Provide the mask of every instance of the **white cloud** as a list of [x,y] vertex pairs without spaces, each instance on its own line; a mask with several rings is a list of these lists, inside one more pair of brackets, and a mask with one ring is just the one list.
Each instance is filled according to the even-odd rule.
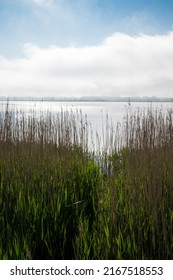
[[29,0],[30,2],[35,4],[39,6],[49,6],[53,4],[53,0]]
[[173,33],[162,35],[153,36],[145,35],[134,37],[121,33],[116,33],[104,40],[101,45],[84,47],[79,48],[73,47],[63,48],[56,46],[50,46],[49,48],[43,49],[35,45],[29,44],[25,44],[24,49],[24,58],[16,59],[8,59],[4,57],[0,57],[0,95],[18,95],[25,94],[45,96],[74,96],[93,95],[100,96],[104,95],[115,96],[149,96],[153,95],[158,96],[172,97],[173,79]]

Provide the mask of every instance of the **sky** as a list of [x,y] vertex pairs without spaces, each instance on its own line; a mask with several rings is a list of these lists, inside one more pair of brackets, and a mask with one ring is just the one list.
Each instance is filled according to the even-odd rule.
[[0,0],[0,96],[78,97],[87,96],[114,96],[129,97],[142,96],[173,97],[173,0],[167,0]]

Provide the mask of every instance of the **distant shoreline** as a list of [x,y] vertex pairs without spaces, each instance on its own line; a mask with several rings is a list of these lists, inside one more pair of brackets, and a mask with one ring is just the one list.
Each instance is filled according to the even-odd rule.
[[29,97],[31,96],[21,97],[22,96],[17,97],[13,96],[13,97],[0,96],[0,101],[26,101],[51,102],[129,102],[127,103],[136,102],[173,102],[173,98],[167,98],[147,97],[79,97],[81,98],[75,97],[61,97],[57,98],[51,97]]

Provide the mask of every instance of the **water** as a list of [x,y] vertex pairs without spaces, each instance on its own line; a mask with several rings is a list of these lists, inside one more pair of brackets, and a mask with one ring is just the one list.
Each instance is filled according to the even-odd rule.
[[[60,112],[61,110],[65,111],[69,111],[73,110],[75,112],[76,110],[80,111],[81,109],[83,115],[87,115],[87,118],[93,127],[99,127],[101,123],[105,118],[108,113],[109,119],[113,122],[122,122],[124,116],[129,108],[133,112],[139,109],[146,109],[152,106],[153,109],[158,108],[162,108],[164,111],[168,108],[173,108],[173,103],[169,102],[155,102],[151,103],[145,102],[134,102],[130,103],[124,102],[59,102],[55,101],[51,102],[43,101],[10,101],[10,106],[13,110],[24,111],[26,114],[32,111],[39,112],[40,110],[43,112],[49,111],[53,113]],[[4,108],[6,104],[6,101],[1,101],[0,106]]]
[[[94,141],[95,149],[97,149],[104,144],[108,145],[108,143],[110,140],[106,126],[112,129],[112,131],[116,129],[117,123],[122,123],[125,115],[129,109],[132,113],[138,110],[146,110],[150,107],[154,109],[158,108],[162,110],[166,110],[169,108],[173,108],[173,103],[169,102],[162,102],[164,103],[156,102],[151,103],[143,102],[134,102],[130,103],[124,102],[73,102],[41,101],[11,101],[9,106],[10,110],[20,112],[21,111],[25,113],[25,115],[33,113],[33,110],[37,115],[41,111],[43,115],[49,111],[54,114],[63,111],[63,112],[68,111],[76,114],[81,112],[84,117],[87,116],[87,121],[92,129],[94,136]],[[6,101],[0,101],[0,112],[4,111],[6,105]],[[97,131],[97,137],[95,136]]]

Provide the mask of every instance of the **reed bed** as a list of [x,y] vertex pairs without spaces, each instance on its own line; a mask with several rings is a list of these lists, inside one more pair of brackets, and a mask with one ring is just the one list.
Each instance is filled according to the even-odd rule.
[[[173,255],[173,111],[159,109],[154,111],[151,107],[146,111],[138,111],[132,114],[129,108],[122,124],[111,124],[107,115],[103,129],[104,136],[92,131],[87,119],[81,112],[65,111],[55,114],[48,111],[37,113],[33,111],[28,114],[11,109],[8,102],[6,108],[0,115],[0,259],[171,259]],[[100,139],[104,137],[103,146],[100,146]]]

